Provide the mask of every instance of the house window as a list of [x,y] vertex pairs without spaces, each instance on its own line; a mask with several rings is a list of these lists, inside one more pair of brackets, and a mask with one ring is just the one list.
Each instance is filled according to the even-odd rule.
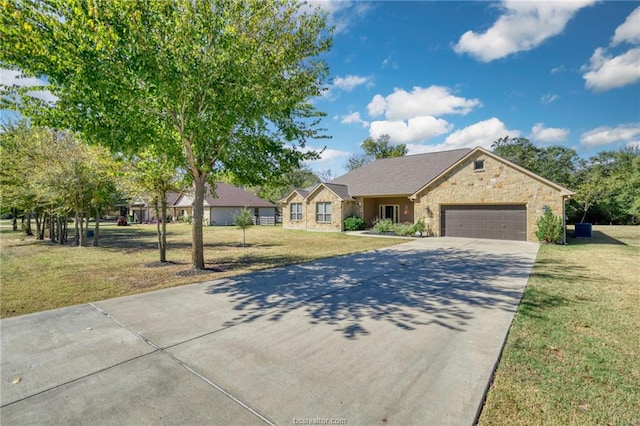
[[480,171],[484,170],[484,160],[478,160],[474,161],[474,171]]
[[303,219],[302,212],[302,203],[291,203],[290,206],[290,220],[293,221],[300,221]]
[[331,222],[331,202],[317,202],[316,205],[316,222],[322,222],[326,223]]

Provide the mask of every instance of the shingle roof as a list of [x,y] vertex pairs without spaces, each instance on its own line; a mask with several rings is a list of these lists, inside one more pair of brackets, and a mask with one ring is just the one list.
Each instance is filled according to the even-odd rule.
[[328,188],[332,191],[343,200],[349,199],[352,198],[349,193],[349,188],[348,186],[343,184],[327,183],[325,183],[321,184],[325,186]]
[[353,196],[404,195],[412,194],[444,171],[472,150],[466,149],[437,152],[376,160],[352,171],[333,180],[329,184],[339,184],[348,186],[348,195]]
[[211,207],[276,207],[272,203],[233,185],[221,182],[216,182],[216,187],[215,191],[216,197],[212,197],[207,186],[207,191],[205,195],[205,204]]
[[[276,207],[274,204],[233,185],[221,182],[216,183],[215,198],[211,195],[208,184],[206,187],[205,192],[204,204],[213,207],[252,207],[256,208],[263,207]],[[176,201],[173,206],[187,206],[193,204],[193,192],[185,193],[180,197]]]

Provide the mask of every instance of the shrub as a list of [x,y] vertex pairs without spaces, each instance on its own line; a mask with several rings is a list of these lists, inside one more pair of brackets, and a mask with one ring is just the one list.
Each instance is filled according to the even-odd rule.
[[426,228],[426,226],[425,222],[421,219],[411,225],[411,235],[415,235],[417,231],[421,233],[420,234],[424,236]]
[[563,237],[563,226],[562,219],[559,217],[554,215],[551,209],[547,208],[543,215],[538,219],[537,224],[536,235],[539,240],[548,243],[557,243],[562,241]]
[[345,230],[347,231],[351,231],[364,230],[365,228],[366,222],[362,218],[355,216],[349,216],[351,217],[347,217],[344,221]]
[[391,219],[383,219],[381,220],[377,220],[374,225],[373,230],[376,232],[382,233],[395,232],[395,227]]
[[238,229],[242,229],[243,233],[243,245],[246,245],[246,229],[253,225],[253,217],[251,212],[248,208],[244,208],[233,215],[234,223]]
[[393,228],[394,228],[393,231],[396,235],[401,236],[410,236],[411,234],[411,227],[412,225],[408,223],[404,224],[395,224]]

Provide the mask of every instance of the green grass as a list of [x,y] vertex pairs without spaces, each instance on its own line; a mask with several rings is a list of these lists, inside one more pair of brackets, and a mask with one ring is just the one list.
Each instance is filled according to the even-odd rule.
[[246,235],[247,246],[242,246],[242,231],[233,227],[205,227],[204,232],[206,272],[195,275],[191,269],[191,227],[185,224],[172,224],[168,226],[168,264],[159,266],[155,225],[137,225],[117,228],[114,224],[102,224],[100,247],[76,247],[69,245],[62,246],[43,241],[37,241],[11,230],[10,221],[0,221],[0,305],[3,318],[147,291],[221,278],[257,270],[389,246],[407,240],[366,238],[337,233],[326,233],[286,230],[279,227],[253,227],[248,229]]
[[570,246],[545,245],[541,247],[533,271],[511,329],[479,423],[483,425],[640,425],[640,227],[602,227],[594,227],[594,239],[569,239]]

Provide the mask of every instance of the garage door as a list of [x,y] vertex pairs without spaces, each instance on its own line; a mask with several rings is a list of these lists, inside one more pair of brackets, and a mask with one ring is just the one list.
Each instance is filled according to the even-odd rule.
[[510,240],[519,240],[526,241],[527,237],[526,206],[522,205],[498,205],[488,206],[442,206],[442,231],[441,235],[453,237],[478,238]]

